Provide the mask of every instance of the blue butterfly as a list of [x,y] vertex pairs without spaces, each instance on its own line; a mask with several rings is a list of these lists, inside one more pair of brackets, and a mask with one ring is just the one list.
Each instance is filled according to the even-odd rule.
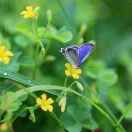
[[78,67],[84,62],[91,53],[94,47],[94,43],[92,42],[88,42],[90,43],[85,43],[81,46],[80,47],[75,45],[69,46],[65,48],[61,48],[60,52],[64,55],[68,62],[73,65],[73,66],[77,68]]

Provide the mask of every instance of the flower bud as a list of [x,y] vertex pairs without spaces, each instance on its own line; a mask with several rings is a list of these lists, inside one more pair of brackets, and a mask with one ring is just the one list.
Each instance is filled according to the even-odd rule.
[[65,96],[61,98],[59,102],[59,105],[61,109],[61,112],[64,112],[66,107],[66,96]]

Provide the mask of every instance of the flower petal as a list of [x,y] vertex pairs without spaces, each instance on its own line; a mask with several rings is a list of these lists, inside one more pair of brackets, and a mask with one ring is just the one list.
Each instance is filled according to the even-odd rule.
[[81,74],[82,73],[81,69],[76,69],[76,73]]
[[53,111],[53,106],[51,105],[48,106],[48,111],[51,112]]
[[41,105],[42,103],[41,99],[38,97],[36,100],[37,105]]
[[5,64],[9,64],[10,60],[13,55],[13,53],[7,49],[6,48],[4,45],[0,45],[0,61],[4,63]]
[[33,10],[32,6],[27,6],[26,9],[28,11],[32,11]]
[[74,74],[71,76],[75,79],[79,79],[79,75],[75,74]]
[[46,101],[47,99],[47,95],[46,94],[42,94],[42,96],[41,94],[42,100]]
[[67,76],[71,76],[71,74],[69,70],[65,70],[65,75]]
[[65,66],[67,69],[71,69],[72,67],[72,65],[68,63],[66,63]]
[[22,11],[21,13],[20,11],[20,15],[25,15],[26,13],[26,11]]
[[54,102],[52,98],[48,98],[47,101],[48,105],[49,104],[55,103]]
[[42,94],[41,97],[42,98],[37,98],[36,101],[37,105],[39,105],[39,106],[42,110],[52,112],[53,110],[53,106],[51,104],[55,101],[51,98],[47,98],[47,95],[46,94]]

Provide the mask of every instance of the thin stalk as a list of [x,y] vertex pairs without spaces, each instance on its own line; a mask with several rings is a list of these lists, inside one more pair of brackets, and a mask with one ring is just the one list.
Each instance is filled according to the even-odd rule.
[[[74,94],[80,97],[86,101],[88,102],[94,107],[103,115],[109,120],[113,127],[117,127],[114,129],[118,132],[124,132],[123,128],[122,130],[121,127],[117,126],[117,124],[110,115],[99,106],[93,101],[89,99],[85,96],[72,89],[65,87],[58,86],[44,85],[40,85],[38,86],[31,87],[27,89],[29,93],[30,92],[45,91],[49,90],[53,90],[66,91]],[[24,95],[28,93],[23,90],[19,90],[16,95],[19,97]]]
[[118,127],[124,132],[125,131],[121,124],[119,123],[117,118],[115,116],[105,104],[102,104],[104,108],[111,117],[112,119],[113,117],[113,119],[116,124],[115,128],[116,126],[118,129]]
[[39,44],[37,42],[38,38],[37,29],[37,18],[35,19],[33,19],[32,24],[32,32],[34,39],[34,49],[33,53],[34,51],[33,57],[35,64],[33,74],[33,79],[37,78],[36,77],[37,70],[38,64],[37,59],[38,61],[37,56],[38,51],[39,47]]
[[33,92],[42,91],[46,91],[47,92],[49,90],[53,90],[64,91],[68,89],[65,87],[57,86],[53,85],[55,86],[49,85],[38,85],[36,86],[30,87],[25,90],[26,89],[22,89],[16,92],[16,94],[18,97],[18,98],[25,95],[29,94],[31,92],[32,93]]
[[68,77],[65,77],[64,83],[64,87],[67,87]]
[[90,100],[85,96],[84,96],[77,92],[71,89],[69,89],[69,92],[71,92],[78,96],[79,96],[85,100],[86,101],[87,101],[93,106],[103,115],[109,120],[113,127],[117,126],[116,131],[119,132],[124,132],[124,129],[122,129],[121,123],[119,127],[118,127],[116,122],[112,119],[110,115],[106,112],[99,106],[94,102],[91,100]]
[[36,79],[36,77],[38,69],[38,57],[37,56],[39,52],[39,44],[36,44],[35,47],[36,47],[34,53],[35,51],[34,56],[35,65],[33,75],[33,79]]
[[71,83],[69,87],[71,87],[78,82],[76,81],[75,81]]
[[99,111],[101,111],[99,112],[103,114],[101,115],[103,115],[111,122],[112,126],[115,126],[116,125],[112,118],[110,117],[108,113],[104,111],[104,110],[95,103],[91,101],[90,101],[93,106]]
[[46,53],[46,52],[43,44],[41,40],[40,43],[41,50],[43,54],[44,57]]
[[124,118],[124,115],[122,115],[119,119],[117,123],[117,125],[121,123]]

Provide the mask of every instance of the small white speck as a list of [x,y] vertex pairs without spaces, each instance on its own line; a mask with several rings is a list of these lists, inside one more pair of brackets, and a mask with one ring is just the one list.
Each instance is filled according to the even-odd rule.
[[5,76],[8,75],[6,72],[4,74]]

